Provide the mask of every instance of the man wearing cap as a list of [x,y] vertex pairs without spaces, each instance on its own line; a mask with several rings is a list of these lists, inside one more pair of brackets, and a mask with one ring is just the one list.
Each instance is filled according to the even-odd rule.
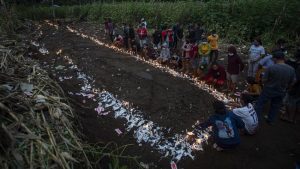
[[261,117],[262,113],[265,103],[269,101],[271,102],[270,108],[268,114],[265,118],[266,118],[267,123],[271,124],[273,123],[282,103],[282,101],[289,87],[292,86],[296,79],[295,70],[290,66],[286,64],[285,63],[284,57],[284,53],[280,51],[278,51],[272,54],[275,62],[275,64],[267,68],[264,75],[262,79],[264,86],[263,90],[258,100],[255,108],[258,115],[259,116]]

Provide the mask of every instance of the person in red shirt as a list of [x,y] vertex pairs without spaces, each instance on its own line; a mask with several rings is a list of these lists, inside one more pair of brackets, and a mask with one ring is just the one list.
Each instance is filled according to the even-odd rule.
[[167,35],[167,31],[166,26],[164,26],[162,27],[161,38],[161,44],[162,44],[166,41]]
[[139,41],[141,49],[143,49],[145,43],[146,44],[147,42],[147,32],[148,34],[147,30],[143,24],[141,24],[137,30],[138,38],[139,36]]
[[239,74],[243,71],[244,67],[244,65],[240,57],[238,56],[236,48],[234,46],[230,46],[228,49],[228,58],[227,75],[227,81],[228,91],[234,93],[236,86],[236,85],[238,81]]
[[209,84],[213,85],[213,86],[218,88],[223,86],[226,80],[226,72],[224,67],[220,65],[216,62],[215,62],[213,63],[212,63],[211,67],[208,72],[206,76],[202,79],[204,80]]

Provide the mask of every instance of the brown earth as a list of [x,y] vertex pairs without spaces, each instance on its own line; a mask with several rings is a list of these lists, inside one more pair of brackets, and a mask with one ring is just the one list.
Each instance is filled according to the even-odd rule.
[[[42,66],[48,70],[52,77],[58,79],[59,76],[71,76],[75,77],[75,72],[71,70],[56,70],[55,67],[61,65],[68,65],[62,58],[66,55],[73,59],[74,63],[84,72],[95,79],[95,88],[105,89],[118,97],[131,103],[144,113],[145,118],[153,121],[161,126],[171,128],[171,133],[180,133],[188,129],[198,120],[206,119],[211,112],[211,102],[215,99],[206,92],[201,90],[193,85],[187,80],[176,78],[160,70],[142,62],[138,61],[130,56],[115,52],[111,49],[100,46],[87,39],[82,38],[73,33],[69,32],[65,29],[66,24],[61,24],[58,30],[46,24],[42,24],[42,29],[43,34],[39,40],[51,52],[47,55],[41,55],[33,49],[33,58],[38,59]],[[206,146],[204,152],[197,152],[194,160],[187,158],[181,160],[178,164],[178,168],[191,169],[217,169],[221,168],[228,169],[282,169],[295,168],[295,162],[300,160],[300,128],[299,124],[295,125],[284,123],[278,120],[275,125],[269,126],[263,123],[258,134],[254,136],[242,136],[242,143],[237,149],[225,152],[218,152],[213,149],[211,145]],[[125,154],[136,155],[141,157],[139,160],[145,163],[150,164],[150,168],[154,168],[163,169],[170,168],[170,159],[166,158],[161,158],[162,155],[148,145],[139,146],[133,137],[131,132],[118,136],[114,130],[115,128],[119,128],[123,131],[125,130],[124,121],[116,119],[109,115],[98,117],[94,109],[98,103],[90,101],[83,103],[83,97],[72,95],[68,95],[79,117],[82,127],[82,131],[85,135],[88,142],[94,143],[99,142],[115,142],[119,145],[133,144],[126,150]],[[73,78],[59,83],[66,93],[71,92],[77,93],[80,90],[79,81]],[[89,24],[85,23],[73,23],[73,27],[80,28],[87,34],[103,37],[102,32]],[[62,49],[62,53],[57,56],[56,52]]]

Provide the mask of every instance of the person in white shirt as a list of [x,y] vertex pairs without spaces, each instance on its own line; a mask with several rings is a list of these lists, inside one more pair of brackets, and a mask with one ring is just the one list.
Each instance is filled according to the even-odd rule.
[[248,68],[248,76],[253,77],[254,77],[258,68],[259,63],[258,63],[261,58],[265,55],[265,50],[263,46],[262,45],[261,41],[259,39],[255,39],[257,40],[254,40],[253,44],[250,48],[249,51]]
[[141,20],[141,24],[143,24],[146,29],[147,27],[147,23],[145,19],[143,17]]
[[240,102],[244,106],[240,108],[236,108],[232,110],[234,114],[241,118],[242,121],[244,122],[245,126],[246,133],[251,135],[255,134],[257,130],[259,125],[258,124],[258,118],[255,110],[254,109],[253,105],[251,103],[252,98],[248,95],[243,94],[242,93]]
[[167,44],[168,43],[163,43],[162,48],[160,54],[160,55],[157,59],[158,62],[160,63],[164,63],[168,61],[171,57],[170,52],[170,50]]

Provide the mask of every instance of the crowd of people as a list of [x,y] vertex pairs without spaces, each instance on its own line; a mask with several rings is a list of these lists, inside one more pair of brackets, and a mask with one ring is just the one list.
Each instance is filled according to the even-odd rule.
[[[244,91],[238,92],[240,101],[233,110],[228,110],[222,101],[216,101],[213,105],[215,112],[207,121],[198,126],[199,128],[212,126],[214,139],[216,143],[214,147],[220,150],[236,147],[240,143],[239,132],[239,127],[248,135],[254,135],[258,130],[259,125],[264,119],[269,125],[273,125],[280,111],[284,106],[285,110],[279,118],[287,122],[296,123],[296,116],[300,111],[300,48],[297,49],[292,59],[287,59],[287,50],[285,46],[286,43],[284,39],[277,40],[273,48],[267,52],[259,38],[255,38],[249,49],[248,59],[243,61],[240,57],[235,46],[230,45],[227,50],[227,65],[226,67],[218,63],[219,58],[219,36],[215,30],[207,32],[201,24],[191,24],[187,25],[185,30],[182,25],[178,23],[172,26],[165,25],[160,27],[155,26],[153,31],[149,32],[147,26],[146,20],[142,17],[136,29],[133,25],[124,23],[118,33],[115,26],[110,19],[106,19],[105,24],[105,32],[111,41],[116,46],[140,53],[143,58],[157,60],[160,64],[165,64],[177,70],[190,75],[211,85],[219,89],[225,88],[228,93],[236,93],[236,88],[243,70],[247,67],[246,75],[247,83]],[[267,115],[263,117],[263,111],[266,104],[269,104]]]

